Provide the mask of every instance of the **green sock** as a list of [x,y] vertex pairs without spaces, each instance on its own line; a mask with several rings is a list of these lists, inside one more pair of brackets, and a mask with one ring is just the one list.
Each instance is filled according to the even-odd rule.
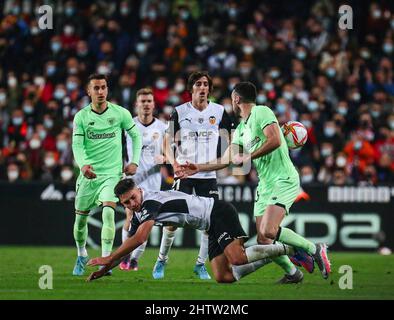
[[316,248],[315,244],[296,233],[290,229],[281,227],[280,231],[280,235],[278,240],[286,244],[305,250],[307,253],[312,255],[316,252]]
[[80,248],[85,247],[87,238],[88,230],[87,223],[88,215],[76,214],[75,219],[73,232],[75,241],[78,248]]
[[113,208],[111,207],[107,207],[107,206],[103,208],[102,213],[102,220],[103,224],[101,234],[102,256],[106,256],[110,254],[112,250],[115,234],[115,226],[114,215],[115,213]]
[[284,270],[286,274],[294,274],[296,269],[296,268],[290,260],[288,256],[284,255],[271,259],[277,264]]

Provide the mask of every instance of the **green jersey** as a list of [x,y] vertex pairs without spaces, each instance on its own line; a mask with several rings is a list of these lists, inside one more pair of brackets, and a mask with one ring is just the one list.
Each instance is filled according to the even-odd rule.
[[138,165],[142,146],[140,133],[129,111],[121,106],[107,102],[107,108],[104,112],[100,114],[94,111],[90,104],[77,112],[74,118],[72,147],[75,160],[80,169],[85,165],[91,165],[95,174],[99,175],[121,175],[123,170],[122,145],[122,129],[126,131],[130,136],[133,142],[133,157],[132,162]]
[[[275,115],[271,109],[266,106],[254,106],[251,110],[249,117],[245,120],[242,120],[234,132],[232,143],[242,146],[245,151],[251,153],[261,147],[267,139],[263,131],[265,127],[273,123],[279,124]],[[282,131],[280,129],[281,143],[280,147],[269,153],[253,160],[253,164],[255,165],[260,181],[265,184],[271,184],[281,178],[298,177],[298,173],[293,164],[290,158],[288,148]]]

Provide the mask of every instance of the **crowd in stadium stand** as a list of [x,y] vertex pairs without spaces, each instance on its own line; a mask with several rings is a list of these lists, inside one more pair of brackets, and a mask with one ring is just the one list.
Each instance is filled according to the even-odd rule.
[[[72,121],[76,112],[90,102],[84,88],[87,76],[95,72],[108,75],[110,80],[109,99],[127,108],[134,114],[135,91],[147,85],[153,88],[159,118],[167,121],[175,106],[190,99],[186,86],[187,75],[196,70],[208,70],[213,79],[211,100],[222,104],[232,117],[230,92],[238,81],[252,81],[258,89],[257,104],[267,105],[274,110],[281,124],[289,120],[298,120],[306,126],[310,139],[301,150],[291,151],[291,156],[300,172],[302,184],[357,185],[371,185],[392,183],[394,179],[394,97],[393,68],[394,46],[394,2],[365,3],[349,1],[353,9],[353,30],[341,30],[338,26],[338,4],[334,1],[245,1],[150,0],[132,1],[72,1],[3,0],[0,6],[0,180],[17,181],[52,181],[73,182],[79,170],[74,165],[71,147]],[[39,29],[37,7],[45,3],[53,6],[53,30]],[[232,183],[257,182],[255,170],[246,176],[231,176],[228,168],[218,173],[218,182]]]

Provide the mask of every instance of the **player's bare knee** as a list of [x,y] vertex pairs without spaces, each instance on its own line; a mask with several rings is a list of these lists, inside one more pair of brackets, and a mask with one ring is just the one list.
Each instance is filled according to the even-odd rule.
[[177,230],[177,227],[173,226],[168,226],[165,228],[169,231],[173,232]]

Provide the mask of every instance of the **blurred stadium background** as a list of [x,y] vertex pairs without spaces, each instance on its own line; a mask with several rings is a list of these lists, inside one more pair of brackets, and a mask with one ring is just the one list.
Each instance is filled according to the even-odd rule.
[[[72,118],[78,110],[90,102],[83,88],[88,75],[94,72],[107,74],[110,79],[109,99],[134,112],[135,91],[145,86],[153,87],[156,104],[156,116],[166,122],[175,106],[190,99],[186,86],[187,75],[196,70],[208,70],[213,78],[212,100],[223,105],[232,117],[230,93],[236,82],[248,80],[258,87],[257,103],[273,108],[281,124],[292,119],[302,122],[308,130],[309,141],[301,150],[291,151],[291,156],[300,173],[303,191],[285,223],[310,239],[327,242],[333,250],[362,250],[388,254],[394,246],[393,226],[394,166],[394,86],[393,80],[394,34],[394,1],[283,1],[146,0],[136,1],[58,1],[4,0],[0,4],[0,194],[1,205],[0,245],[47,245],[74,246],[72,234],[74,183],[79,171],[74,163],[71,148]],[[252,211],[257,174],[253,169],[247,176],[233,176],[225,169],[218,173],[221,199],[232,202],[239,210],[242,224],[251,235],[255,233]],[[39,29],[37,7],[48,3],[53,9],[53,30]],[[353,10],[353,30],[341,30],[338,26],[340,4],[350,5]],[[174,247],[198,247],[199,236],[193,232],[179,230]],[[91,220],[89,244],[95,248],[99,242],[100,217],[98,212]],[[172,182],[171,170],[163,171],[163,185],[169,187]],[[150,245],[157,246],[161,240],[157,229],[150,239]],[[117,217],[119,230],[124,216],[120,213]],[[115,240],[120,244],[120,232]]]

